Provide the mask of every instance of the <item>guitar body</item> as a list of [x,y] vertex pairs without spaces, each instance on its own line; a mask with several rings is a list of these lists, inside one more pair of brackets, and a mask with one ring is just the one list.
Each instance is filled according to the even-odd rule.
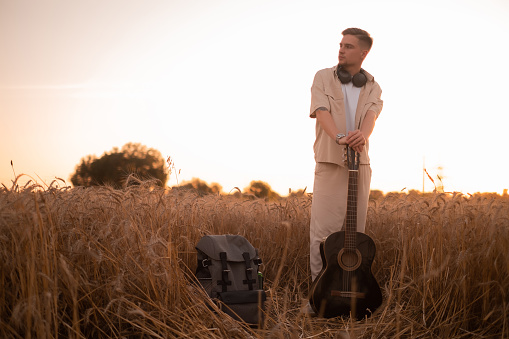
[[311,286],[310,304],[317,314],[326,318],[341,316],[350,316],[355,317],[359,320],[371,315],[382,303],[382,294],[377,282],[371,271],[371,266],[375,256],[376,248],[372,239],[364,233],[356,232],[355,242],[355,249],[348,249],[344,248],[346,232],[340,231],[330,235],[320,244],[320,252],[323,264],[323,268]]

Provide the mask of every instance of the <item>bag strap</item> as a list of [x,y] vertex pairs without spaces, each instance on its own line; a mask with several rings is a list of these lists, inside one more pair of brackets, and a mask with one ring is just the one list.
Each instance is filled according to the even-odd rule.
[[253,279],[252,277],[252,273],[253,269],[251,266],[251,261],[250,256],[248,252],[244,252],[243,255],[244,261],[245,259],[246,271],[246,277],[247,279],[242,281],[244,284],[248,284],[249,290],[253,290],[253,284],[256,283],[256,279]]
[[232,284],[232,283],[228,278],[228,272],[230,272],[227,265],[227,257],[226,252],[220,252],[220,257],[222,265],[222,280],[217,281],[217,284],[222,286],[222,292],[227,292],[227,286]]

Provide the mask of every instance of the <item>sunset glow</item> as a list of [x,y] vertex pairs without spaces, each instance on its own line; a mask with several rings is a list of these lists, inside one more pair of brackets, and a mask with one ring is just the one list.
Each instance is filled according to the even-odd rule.
[[[388,192],[423,188],[423,164],[431,176],[442,175],[445,191],[478,192],[502,192],[509,187],[509,158],[506,154],[509,113],[506,105],[509,49],[505,42],[509,31],[509,3],[501,0],[473,1],[452,0],[419,2],[397,1],[358,1],[347,3],[336,1],[152,1],[56,1],[0,0],[0,123],[0,182],[10,187],[15,171],[49,183],[57,176],[68,181],[80,159],[90,154],[100,155],[127,142],[138,142],[160,151],[165,158],[171,156],[180,172],[179,182],[197,177],[209,183],[218,181],[226,193],[235,187],[245,188],[252,179],[265,181],[281,194],[306,187],[312,192],[314,169],[313,146],[315,121],[309,118],[310,88],[315,71],[335,65],[342,29],[349,27],[362,27],[374,37],[374,45],[363,66],[373,75],[383,90],[384,107],[371,138],[370,154],[373,173],[372,188]],[[425,191],[433,191],[433,183],[425,178]],[[173,174],[168,185],[178,184]]]

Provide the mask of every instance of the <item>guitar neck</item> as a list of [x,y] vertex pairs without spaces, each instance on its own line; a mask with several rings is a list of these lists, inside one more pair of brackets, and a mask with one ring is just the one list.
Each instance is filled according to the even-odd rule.
[[[359,171],[357,165],[354,169],[349,168],[348,193],[347,202],[347,209],[345,231],[345,248],[353,250],[356,248],[357,217],[358,188],[358,177]],[[355,154],[353,151],[352,149],[352,153]]]

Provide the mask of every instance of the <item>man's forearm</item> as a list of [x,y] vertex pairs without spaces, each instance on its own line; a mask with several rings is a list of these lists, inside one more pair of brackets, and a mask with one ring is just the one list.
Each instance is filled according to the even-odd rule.
[[[365,116],[361,125],[360,131],[354,132],[352,133],[351,131],[347,138],[343,138],[339,140],[340,144],[352,143],[355,146],[363,146],[372,133],[374,129],[376,118],[376,113],[369,109]],[[328,136],[335,140],[336,140],[336,135],[340,132],[335,124],[329,111],[322,107],[316,110],[316,118],[322,128]]]
[[370,109],[366,114],[361,125],[360,130],[350,131],[347,136],[345,141],[352,148],[359,153],[363,151],[364,147],[374,128],[375,123],[376,119],[376,113]]
[[371,110],[368,110],[365,116],[361,125],[361,132],[366,140],[369,138],[372,133],[374,129],[375,123],[377,117],[375,112]]
[[[327,135],[333,139],[335,142],[336,140],[336,135],[340,132],[336,125],[335,124],[329,111],[324,108],[320,107],[320,108],[316,110],[316,118],[318,121],[320,125]],[[342,144],[341,139],[340,140],[340,144]]]

